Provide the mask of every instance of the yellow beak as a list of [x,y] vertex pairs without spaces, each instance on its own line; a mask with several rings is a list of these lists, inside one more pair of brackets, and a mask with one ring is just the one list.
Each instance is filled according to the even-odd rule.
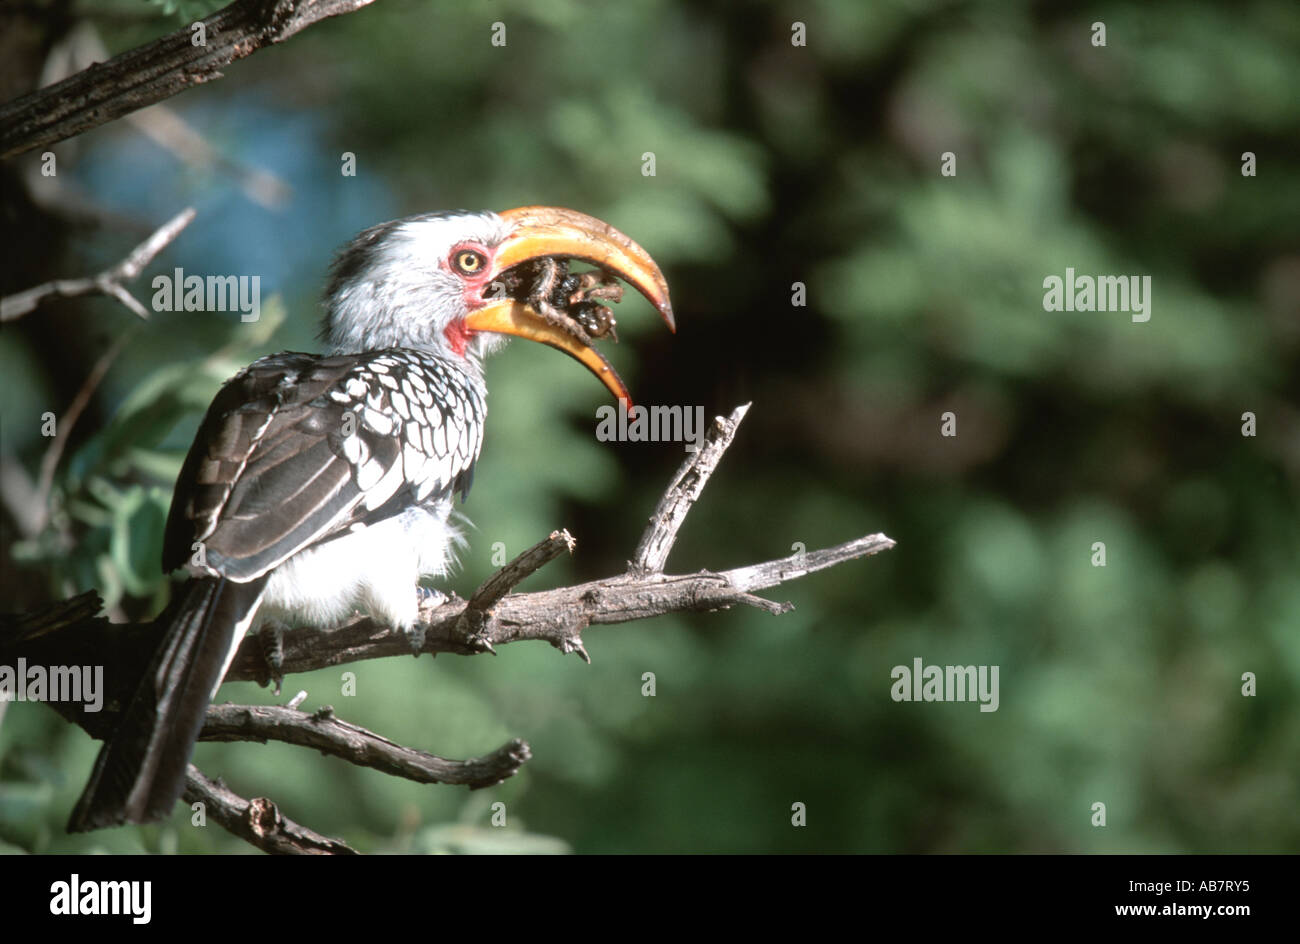
[[[660,313],[671,330],[676,331],[666,281],[658,266],[642,247],[610,225],[588,215],[561,208],[531,206],[506,211],[499,215],[513,226],[511,234],[497,247],[488,281],[513,266],[542,257],[555,256],[581,260],[601,267],[637,289]],[[630,395],[619,375],[599,351],[548,320],[525,301],[506,298],[491,300],[467,316],[464,323],[470,331],[490,331],[509,334],[546,344],[574,357],[595,374],[615,396],[630,403]]]

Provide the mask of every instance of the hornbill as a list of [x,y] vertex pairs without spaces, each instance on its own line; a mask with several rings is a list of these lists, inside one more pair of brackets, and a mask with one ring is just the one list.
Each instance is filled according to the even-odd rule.
[[[257,360],[224,384],[206,413],[177,480],[164,538],[163,571],[186,568],[190,576],[161,618],[167,628],[111,738],[103,747],[69,823],[70,832],[159,820],[169,814],[184,787],[186,768],[206,712],[242,638],[258,616],[325,624],[359,609],[408,632],[418,621],[421,576],[445,576],[459,534],[450,517],[456,492],[464,501],[483,439],[487,397],[481,360],[513,335],[556,347],[590,368],[614,395],[627,401],[628,391],[610,364],[551,299],[557,260],[583,260],[637,288],[675,328],[665,278],[645,250],[610,225],[575,211],[549,207],[525,207],[503,212],[426,214],[385,223],[361,232],[336,258],[324,300],[323,355],[283,352]],[[532,290],[516,273],[549,264],[550,282]]]

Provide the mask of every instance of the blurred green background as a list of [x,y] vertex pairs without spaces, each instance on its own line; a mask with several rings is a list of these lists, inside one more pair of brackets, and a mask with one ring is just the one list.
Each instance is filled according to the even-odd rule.
[[[6,292],[106,265],[187,204],[200,215],[135,286],[147,302],[154,272],[260,274],[270,304],[257,325],[224,314],[157,313],[146,326],[106,299],[57,302],[3,330],[3,459],[38,480],[43,411],[65,412],[104,346],[129,333],[54,476],[48,525],[28,536],[5,510],[3,611],[98,587],[115,619],[150,617],[167,598],[157,552],[174,476],[204,407],[223,378],[264,352],[311,349],[330,253],[363,226],[412,212],[543,203],[574,207],[613,222],[653,253],[668,275],[681,329],[670,337],[639,298],[622,304],[614,359],[641,403],[704,405],[708,416],[755,404],[670,558],[670,571],[739,566],[884,530],[899,547],[771,591],[797,608],[782,618],[751,611],[676,616],[585,633],[593,666],[539,644],[506,645],[498,657],[407,659],[356,664],[357,696],[341,696],[339,670],[288,678],[282,698],[248,683],[225,686],[221,699],[281,703],[295,691],[399,742],[451,757],[478,755],[517,735],[536,755],[517,778],[489,791],[420,786],[284,745],[199,745],[195,762],[245,796],[271,796],[289,817],[369,851],[778,852],[1293,852],[1300,849],[1300,96],[1300,8],[1291,0],[1239,4],[1014,2],[615,3],[385,0],[228,67],[226,77],[167,103],[223,160],[188,162],[123,120],[60,145],[58,187],[29,175],[36,155],[5,163]],[[596,442],[600,385],[555,352],[517,343],[489,364],[489,434],[466,511],[474,523],[462,571],[447,585],[464,596],[491,570],[494,543],[512,554],[565,525],[579,548],[524,584],[533,589],[620,572],[655,501],[684,455],[677,444]],[[183,808],[164,825],[68,837],[61,830],[98,746],[40,705],[15,704],[0,722],[0,844],[11,851],[247,851],[220,828],[193,829]],[[136,46],[220,5],[58,1],[26,26],[38,56],[10,59],[9,88],[58,41],[93,25],[112,54]],[[925,663],[1000,665],[1001,708],[890,700],[892,666]],[[1079,273],[1152,276],[1152,317],[1042,310],[1044,277]],[[285,199],[254,199],[258,172],[279,178]],[[956,412],[958,436],[939,436],[943,412]],[[507,828],[489,825],[495,801],[507,803]],[[1242,152],[1256,153],[1258,176],[1241,175]],[[793,282],[806,284],[807,307],[791,306]],[[1242,697],[1244,672],[1257,673],[1258,695]],[[791,825],[794,802],[807,804],[807,826]],[[657,695],[642,696],[642,673],[656,673]],[[956,177],[939,174],[946,151],[956,153]],[[1241,435],[1244,412],[1257,416],[1258,436]],[[357,176],[339,173],[344,152],[356,155]],[[1107,827],[1091,825],[1095,802],[1106,803]]]

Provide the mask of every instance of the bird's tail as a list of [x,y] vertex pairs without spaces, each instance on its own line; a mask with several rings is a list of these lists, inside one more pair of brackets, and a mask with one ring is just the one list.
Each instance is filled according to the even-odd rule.
[[78,832],[118,825],[158,821],[170,814],[184,787],[186,769],[208,706],[227,669],[233,653],[255,615],[266,585],[266,577],[244,584],[214,577],[189,580],[163,618],[169,626],[110,740],[101,748],[90,778],[69,820],[68,832]]

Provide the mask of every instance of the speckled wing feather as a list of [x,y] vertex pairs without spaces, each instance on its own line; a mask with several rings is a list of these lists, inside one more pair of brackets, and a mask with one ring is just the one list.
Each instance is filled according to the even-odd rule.
[[[162,563],[167,571],[189,564],[191,572],[247,581],[261,577],[302,549],[400,512],[413,504],[466,488],[481,446],[485,405],[481,392],[431,354],[409,350],[386,351],[326,357],[288,352],[261,358],[225,384],[210,406],[179,476],[166,530]],[[196,564],[195,543],[203,544],[202,564]]]

